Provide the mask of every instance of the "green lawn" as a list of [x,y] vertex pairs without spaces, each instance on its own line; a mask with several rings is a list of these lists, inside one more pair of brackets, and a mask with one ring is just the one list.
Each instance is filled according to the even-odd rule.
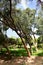
[[36,51],[31,54],[34,56],[43,56],[43,49],[39,49],[36,53]]
[[[11,53],[11,55],[18,56],[27,56],[27,53],[25,49],[23,48],[18,48],[14,49],[12,48],[10,49],[9,49]],[[32,56],[43,56],[43,49],[39,49],[37,53],[33,48],[33,51]],[[1,52],[0,50],[0,54],[5,54],[7,51],[4,47]]]

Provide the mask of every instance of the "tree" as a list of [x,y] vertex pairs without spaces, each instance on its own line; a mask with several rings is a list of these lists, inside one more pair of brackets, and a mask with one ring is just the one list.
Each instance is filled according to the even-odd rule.
[[[9,1],[10,3],[10,11],[5,9],[8,7],[6,7],[7,5],[5,7],[2,13],[0,13],[1,17],[3,20],[1,20],[3,23],[11,28],[16,31],[16,32],[20,37],[23,43],[25,48],[26,48],[28,55],[29,56],[30,56],[28,50],[24,41],[21,35],[22,34],[20,29],[19,28],[19,27],[14,24],[14,21],[11,15],[12,8],[11,7],[11,0]],[[20,31],[20,33],[17,32]],[[7,1],[6,0],[6,2],[7,2]],[[4,12],[4,10],[5,10],[5,11]],[[8,13],[9,13],[9,14],[8,15]]]
[[[14,2],[12,3],[13,0],[12,1],[10,0],[6,0],[8,1],[4,0],[0,1],[3,3],[0,3],[0,21],[1,21],[6,25],[16,32],[20,37],[22,41],[22,43],[23,43],[26,50],[27,50],[28,56],[30,56],[30,51],[29,53],[27,46],[26,48],[26,43],[28,42],[31,48],[30,42],[31,36],[30,38],[31,26],[33,23],[35,15],[35,11],[29,10],[28,9],[23,12],[21,12],[21,11],[16,9],[15,5],[20,2],[18,1],[20,0],[16,1],[18,0],[14,0]],[[23,40],[24,38],[25,40],[26,41]],[[30,41],[27,41],[28,39]],[[3,4],[3,5],[2,6],[2,4]],[[25,23],[24,24],[24,22],[25,22]]]

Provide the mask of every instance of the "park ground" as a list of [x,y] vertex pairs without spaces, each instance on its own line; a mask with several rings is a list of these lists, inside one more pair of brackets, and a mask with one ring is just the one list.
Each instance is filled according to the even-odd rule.
[[3,58],[0,59],[0,65],[43,65],[43,56],[31,56],[30,58],[28,57],[24,57],[20,56],[22,57],[15,57],[11,59],[7,59],[7,60]]
[[13,58],[8,57],[10,56],[5,54],[6,53],[6,49],[4,47],[0,53],[0,65],[43,65],[43,49],[40,48],[37,53],[34,48],[33,51],[33,55],[32,53],[31,57],[28,57],[25,49],[23,48],[17,48],[14,50],[15,49],[10,49],[12,57]]

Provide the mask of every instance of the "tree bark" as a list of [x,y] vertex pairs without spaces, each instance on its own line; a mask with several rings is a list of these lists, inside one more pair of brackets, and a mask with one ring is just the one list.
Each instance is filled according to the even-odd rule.
[[9,0],[10,2],[10,17],[11,17],[12,5],[12,4],[11,0]]
[[26,44],[23,39],[22,37],[21,39],[23,44],[25,49],[26,49],[26,50],[29,58],[31,56],[29,51],[27,47],[26,48]]
[[30,42],[30,53],[32,56],[32,47]]
[[3,44],[2,44],[4,48],[6,48],[9,55],[10,55],[10,52],[8,48],[5,44],[4,42]]
[[33,44],[36,50],[37,51],[38,51],[37,44],[37,42],[34,35],[33,34],[34,39]]

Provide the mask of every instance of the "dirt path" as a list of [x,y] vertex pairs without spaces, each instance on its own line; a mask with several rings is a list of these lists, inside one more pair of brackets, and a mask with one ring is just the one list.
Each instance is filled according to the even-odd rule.
[[31,58],[25,57],[16,57],[10,60],[4,60],[0,59],[0,65],[43,65],[43,57],[38,57],[32,56]]

